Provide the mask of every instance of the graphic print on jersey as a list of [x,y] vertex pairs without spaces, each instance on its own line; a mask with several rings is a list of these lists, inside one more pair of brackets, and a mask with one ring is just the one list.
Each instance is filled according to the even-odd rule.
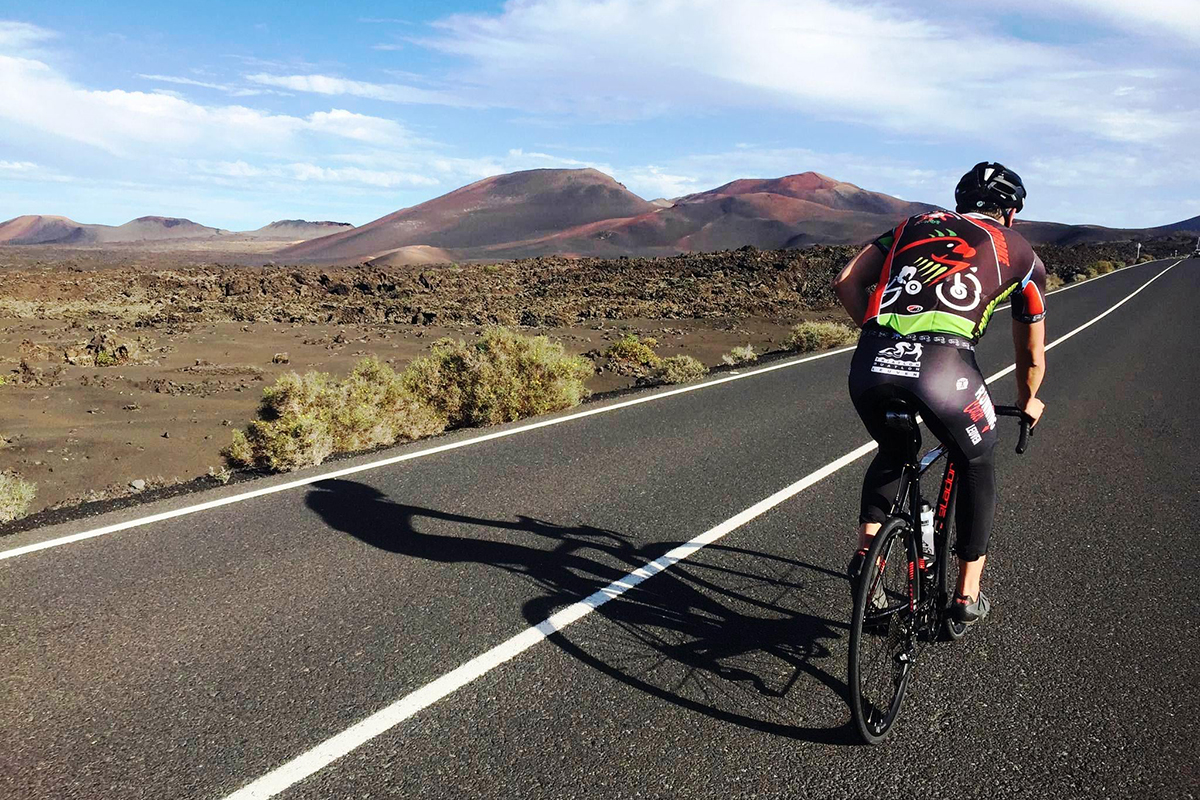
[[[1015,289],[1029,285],[1040,262],[1021,236],[987,221],[956,213],[938,210],[916,215],[875,241],[887,253],[880,281],[872,296],[867,318],[904,336],[922,331],[954,334],[978,340],[998,303]],[[1030,300],[1041,300],[1036,286],[1030,290]]]

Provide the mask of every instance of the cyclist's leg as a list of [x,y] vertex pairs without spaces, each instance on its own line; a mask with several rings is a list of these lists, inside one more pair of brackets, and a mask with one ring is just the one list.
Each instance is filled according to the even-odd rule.
[[852,362],[849,380],[851,398],[868,432],[879,445],[879,449],[869,466],[864,477],[860,503],[858,549],[864,549],[870,545],[870,540],[886,520],[898,492],[906,454],[907,440],[904,434],[884,424],[884,410],[888,400],[901,395],[912,400],[911,393],[904,391],[896,376],[872,370],[879,350],[892,346],[896,342],[884,339],[863,337]]
[[959,487],[955,519],[957,531],[956,553],[960,560],[959,593],[977,597],[995,512],[995,480],[994,453],[996,442],[996,420],[991,398],[970,350],[956,350],[953,358],[940,358],[925,372],[929,377],[923,381],[918,395],[928,411],[925,417],[928,427],[947,447],[959,475]]

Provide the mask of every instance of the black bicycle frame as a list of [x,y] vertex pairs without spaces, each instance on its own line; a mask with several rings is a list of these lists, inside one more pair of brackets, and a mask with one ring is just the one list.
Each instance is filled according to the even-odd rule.
[[[902,515],[908,517],[912,533],[911,539],[915,552],[909,552],[909,563],[924,569],[924,559],[920,542],[922,534],[920,514],[921,507],[920,476],[947,453],[945,447],[940,445],[925,454],[918,463],[910,463],[905,466],[904,473],[892,511],[893,515]],[[957,470],[952,460],[947,457],[945,468],[934,507],[934,533],[935,555],[937,562],[937,591],[945,593],[949,556],[949,521],[953,510],[957,492]],[[910,575],[910,605],[913,612],[924,599],[921,594],[925,586],[914,575]],[[943,606],[948,598],[940,597],[937,601]],[[919,448],[919,439],[916,439],[914,450]]]

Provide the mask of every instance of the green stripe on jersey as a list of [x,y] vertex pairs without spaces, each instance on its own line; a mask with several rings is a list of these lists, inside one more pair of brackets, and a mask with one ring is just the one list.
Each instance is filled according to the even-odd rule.
[[941,310],[934,310],[908,315],[903,315],[894,313],[880,314],[875,321],[902,334],[933,332],[960,335],[967,338],[974,338],[974,323],[970,320]]

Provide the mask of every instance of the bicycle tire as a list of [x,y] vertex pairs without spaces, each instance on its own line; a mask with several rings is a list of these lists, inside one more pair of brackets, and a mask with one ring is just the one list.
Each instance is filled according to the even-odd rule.
[[[909,606],[910,581],[916,579],[910,570],[915,554],[915,538],[911,535],[908,521],[900,517],[891,517],[875,536],[863,564],[863,571],[856,590],[849,645],[849,684],[852,715],[859,734],[867,744],[878,744],[888,737],[899,714],[908,686],[911,673],[915,621]],[[867,607],[878,585],[880,576],[884,579],[883,589],[886,611],[879,612]],[[887,620],[886,636],[880,637],[880,625],[883,619]],[[872,645],[883,645],[882,652],[874,652]],[[896,577],[892,585],[886,582],[888,577]]]

